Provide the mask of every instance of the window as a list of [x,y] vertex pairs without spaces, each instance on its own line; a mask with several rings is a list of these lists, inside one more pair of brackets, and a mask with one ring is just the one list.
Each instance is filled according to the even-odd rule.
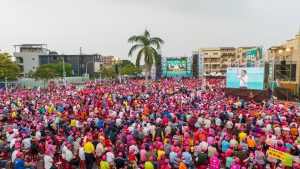
[[213,53],[213,55],[218,55],[218,53]]
[[32,58],[32,60],[35,60],[35,58]]
[[204,53],[204,55],[208,55],[208,53]]

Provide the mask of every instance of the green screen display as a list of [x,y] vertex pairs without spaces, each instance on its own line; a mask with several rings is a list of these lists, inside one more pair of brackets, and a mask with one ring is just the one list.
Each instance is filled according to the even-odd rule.
[[247,63],[246,64],[246,67],[263,67],[262,54],[262,48],[258,47],[257,48],[253,48],[245,51],[244,53],[243,51],[243,62]]
[[167,59],[167,71],[176,72],[187,71],[187,62],[186,58],[176,58],[174,59]]

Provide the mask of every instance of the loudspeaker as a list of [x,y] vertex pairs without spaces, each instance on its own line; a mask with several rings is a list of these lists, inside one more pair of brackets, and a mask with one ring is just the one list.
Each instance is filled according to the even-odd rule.
[[194,78],[198,78],[199,74],[199,61],[198,63],[199,59],[199,54],[197,53],[193,53],[192,69],[192,75]]
[[296,64],[292,64],[291,67],[291,79],[292,81],[296,81]]
[[282,60],[280,66],[280,72],[281,74],[286,76],[286,61],[284,60]]
[[161,79],[162,75],[162,58],[160,54],[157,60],[156,75],[156,79]]
[[264,81],[268,81],[270,71],[269,68],[270,68],[269,63],[266,62],[264,66]]

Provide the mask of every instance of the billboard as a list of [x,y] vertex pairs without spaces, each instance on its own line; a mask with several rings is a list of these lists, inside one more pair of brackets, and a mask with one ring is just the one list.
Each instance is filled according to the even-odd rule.
[[237,68],[230,67],[232,68],[227,68],[226,85],[227,88],[243,88],[250,89],[263,90],[264,84],[264,68],[262,67],[235,67]]
[[246,67],[263,67],[262,53],[262,49],[261,47],[257,47],[255,48],[254,48],[247,50],[242,54],[243,56],[243,62]]
[[187,59],[185,58],[167,58],[167,71],[174,72],[178,72],[187,71]]

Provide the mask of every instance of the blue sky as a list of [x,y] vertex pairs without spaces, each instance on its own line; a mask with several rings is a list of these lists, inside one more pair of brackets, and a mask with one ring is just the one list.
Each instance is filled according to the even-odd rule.
[[191,55],[192,51],[200,47],[204,47],[262,45],[267,48],[273,45],[279,45],[291,38],[299,31],[300,21],[300,0],[295,0],[1,0],[0,19],[1,23],[0,36],[0,50],[12,53],[14,44],[31,43],[47,43],[49,49],[54,50],[60,53],[71,54],[79,53],[79,46],[83,48],[83,53],[98,53],[104,55],[113,55],[126,59],[130,45],[126,41],[132,34],[140,34],[147,27],[154,36],[160,36],[166,42],[162,49],[164,56],[174,56]]

